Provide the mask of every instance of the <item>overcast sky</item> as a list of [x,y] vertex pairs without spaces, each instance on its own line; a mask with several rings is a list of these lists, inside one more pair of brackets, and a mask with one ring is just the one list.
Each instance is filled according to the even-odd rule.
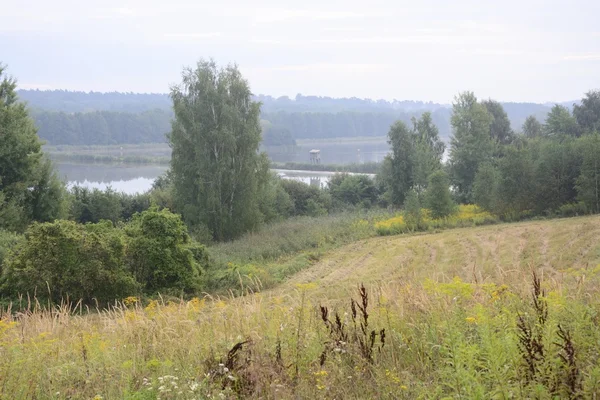
[[580,98],[589,89],[600,88],[600,1],[460,0],[401,1],[353,0],[334,1],[326,0],[278,1],[186,0],[0,0],[0,61],[9,66],[9,73],[17,77],[22,88],[149,92],[168,92],[170,84],[178,82],[182,68],[193,64],[200,58],[213,58],[219,63],[236,62],[249,81],[253,92],[277,96],[294,94],[432,101],[449,103],[460,90],[473,90],[481,98],[491,97],[503,101],[566,101]]

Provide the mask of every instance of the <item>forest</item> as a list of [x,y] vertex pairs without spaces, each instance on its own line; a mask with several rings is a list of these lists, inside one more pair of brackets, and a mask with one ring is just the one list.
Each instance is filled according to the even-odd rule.
[[[61,91],[18,90],[19,96],[28,104],[39,131],[39,136],[50,145],[107,145],[141,143],[164,143],[173,115],[167,95],[158,94],[110,93],[92,93]],[[406,101],[393,101],[362,99],[336,99],[324,97],[298,95],[294,98],[258,95],[251,98],[261,102],[261,118],[267,125],[275,128],[274,134],[265,129],[264,144],[274,146],[292,142],[278,137],[281,131],[289,132],[292,139],[336,138],[385,136],[394,121],[399,120],[409,124],[412,117],[418,117],[424,112],[430,112],[442,138],[446,141],[451,135],[451,105]],[[526,103],[502,103],[514,130],[520,130],[527,117],[531,115],[543,121],[553,105]],[[574,102],[560,104],[571,109]]]

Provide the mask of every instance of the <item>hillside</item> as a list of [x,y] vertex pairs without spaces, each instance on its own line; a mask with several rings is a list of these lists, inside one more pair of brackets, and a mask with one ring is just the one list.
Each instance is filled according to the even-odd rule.
[[[12,317],[5,314],[0,323],[0,395],[9,394],[18,398],[68,398],[185,399],[215,397],[294,398],[479,398],[569,397],[573,394],[588,398],[600,393],[598,295],[600,279],[600,216],[450,230],[438,233],[365,239],[326,254],[320,261],[273,290],[233,299],[207,297],[186,302],[153,301],[142,305],[133,297],[116,309],[85,316],[87,310],[75,309],[81,316],[69,316],[67,308]],[[529,357],[523,347],[533,345],[544,350]],[[368,288],[361,301],[357,287],[361,282]],[[357,299],[355,324],[349,298]],[[318,310],[320,304],[330,308]]]

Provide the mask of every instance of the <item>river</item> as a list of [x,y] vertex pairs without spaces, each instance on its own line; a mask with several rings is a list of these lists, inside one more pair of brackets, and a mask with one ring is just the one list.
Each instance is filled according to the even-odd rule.
[[[66,181],[69,188],[76,185],[89,188],[106,189],[110,187],[116,191],[132,194],[142,193],[150,189],[154,180],[159,176],[165,173],[168,167],[163,165],[129,165],[107,164],[86,164],[56,163],[59,176]],[[275,168],[274,172],[284,179],[291,179],[301,181],[316,186],[324,187],[335,172],[322,171],[284,170]]]

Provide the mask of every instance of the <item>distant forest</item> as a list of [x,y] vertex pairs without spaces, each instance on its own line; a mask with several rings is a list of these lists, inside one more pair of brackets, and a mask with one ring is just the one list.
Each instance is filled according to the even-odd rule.
[[[20,99],[28,103],[32,115],[39,129],[38,135],[51,145],[105,145],[166,142],[166,134],[170,129],[170,121],[172,117],[171,100],[167,94],[106,93],[89,92],[22,90],[18,92]],[[450,122],[451,106],[429,102],[372,100],[368,99],[303,96],[299,94],[294,98],[259,95],[254,98],[262,103],[263,136],[265,145],[290,145],[297,139],[363,137],[386,136],[392,123],[399,120],[409,124],[412,117],[419,118],[424,111],[431,111],[433,122],[438,126],[441,137],[446,141],[451,133]],[[518,132],[528,116],[532,115],[543,122],[552,105],[529,103],[502,103],[514,130]],[[570,108],[572,103],[562,103]]]

